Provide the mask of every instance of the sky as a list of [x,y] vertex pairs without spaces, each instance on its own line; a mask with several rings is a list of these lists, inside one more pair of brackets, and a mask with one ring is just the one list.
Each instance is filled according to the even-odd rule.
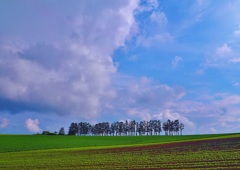
[[223,0],[219,1],[209,0],[111,0],[70,0],[33,0],[0,0],[0,134],[29,134],[40,133],[44,130],[57,131],[63,126],[66,132],[71,123],[85,121],[93,124],[105,121],[111,122],[125,120],[146,120],[157,119],[162,121],[179,119],[185,126],[183,134],[226,133],[239,132],[240,124],[240,0]]

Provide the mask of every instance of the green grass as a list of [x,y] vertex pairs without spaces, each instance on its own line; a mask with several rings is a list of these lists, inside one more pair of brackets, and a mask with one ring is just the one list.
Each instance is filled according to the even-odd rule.
[[[59,136],[15,135],[0,135],[0,169],[145,169],[179,169],[225,169],[229,168],[234,169],[240,169],[240,134],[221,134],[217,135],[200,135],[178,136],[160,136],[116,137],[81,137]],[[135,145],[147,145],[154,143],[169,143],[166,145],[153,145],[149,148],[135,147],[128,147],[124,149],[120,148],[116,149],[105,149],[108,147],[115,147]],[[176,141],[188,141],[188,143],[179,143]],[[192,141],[202,141],[198,143]],[[172,142],[176,142],[174,145]]]
[[233,135],[238,135],[236,134],[216,134],[212,135],[194,135],[172,136],[55,136],[33,135],[0,135],[0,152],[14,152],[34,150],[58,149],[69,148],[98,148],[123,146],[140,145],[144,145],[158,143],[163,143],[192,140],[204,139],[208,138],[228,136]]

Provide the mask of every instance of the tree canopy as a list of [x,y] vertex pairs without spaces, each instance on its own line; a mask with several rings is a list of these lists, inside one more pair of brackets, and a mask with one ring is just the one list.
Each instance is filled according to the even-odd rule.
[[[103,122],[92,125],[89,122],[71,123],[71,124],[68,131],[68,135],[91,135],[112,136],[129,136],[154,135],[160,135],[162,131],[162,129],[165,133],[165,135],[182,135],[182,132],[184,128],[184,124],[182,122],[181,124],[179,120],[173,120],[175,121],[168,120],[162,124],[160,120],[159,120],[142,121],[138,122],[134,120],[130,121],[125,120],[127,121],[120,121],[111,123],[107,122]],[[60,135],[60,130],[59,133]]]

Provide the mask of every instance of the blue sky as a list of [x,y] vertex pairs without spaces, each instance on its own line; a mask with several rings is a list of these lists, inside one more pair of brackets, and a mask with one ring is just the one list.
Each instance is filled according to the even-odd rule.
[[49,1],[9,0],[0,2],[0,133],[32,134],[43,130],[58,131],[62,126],[67,130],[71,122],[87,121],[94,124],[101,121],[141,120],[159,119],[163,121],[170,119],[178,119],[185,124],[184,134],[221,133],[239,132],[240,124],[240,19],[240,0],[225,0],[219,1],[207,0],[183,1],[171,0],[165,1],[159,0],[102,0],[74,1],[58,0]]

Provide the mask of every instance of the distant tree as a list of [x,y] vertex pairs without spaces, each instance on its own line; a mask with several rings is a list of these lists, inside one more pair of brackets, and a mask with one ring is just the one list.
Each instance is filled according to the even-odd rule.
[[69,128],[68,135],[74,135],[74,137],[77,133],[78,135],[78,127],[77,123],[71,123],[70,127]]
[[159,120],[157,120],[156,125],[156,129],[159,136],[162,131],[161,125],[161,121]]
[[[182,130],[184,129],[184,125],[177,120],[172,121],[168,120],[162,124],[160,120],[158,120],[142,121],[138,122],[134,120],[133,121],[129,121],[125,120],[127,121],[112,122],[114,123],[104,122],[98,123],[94,125],[92,125],[89,123],[85,122],[75,123],[71,123],[70,127],[69,128],[68,135],[88,135],[115,136],[113,135],[119,136],[126,135],[124,136],[133,135],[138,136],[145,135],[159,135],[163,131],[161,130],[165,131],[165,135],[177,135],[181,134],[182,136]],[[65,128],[61,128],[58,134],[61,135],[61,134],[65,134],[64,129]],[[48,130],[42,133],[45,134],[49,134],[53,135],[57,132],[51,134]]]
[[110,132],[109,131],[110,135],[114,136],[115,132],[115,123],[112,123],[110,126],[109,130]]
[[111,127],[109,122],[101,122],[103,123],[98,123],[93,126],[89,124],[91,130],[88,132],[91,133],[94,135],[97,135],[106,136],[110,134],[110,135],[113,134],[114,136],[114,127],[112,124]]
[[115,122],[115,128],[116,136],[120,135],[119,129],[120,125],[119,127],[119,122],[117,122],[119,121]]
[[51,134],[50,131],[44,131],[43,130],[42,135],[50,135]]
[[130,131],[130,124],[126,119],[124,126],[124,128],[123,133],[127,136]]
[[131,121],[130,122],[129,129],[130,133],[132,136],[135,135],[135,130],[136,132],[135,128],[136,124],[135,120]]
[[172,121],[168,119],[167,122],[168,129],[168,133],[169,135],[173,135],[173,129],[174,131],[173,125],[173,121]]
[[101,124],[100,122],[101,132],[102,130],[102,135],[107,136],[110,134],[110,123],[108,122],[102,122]]
[[162,127],[165,132],[165,135],[168,135],[168,130],[169,132],[168,127],[168,122],[164,122],[163,125],[163,127]]
[[118,133],[121,137],[124,132],[124,124],[121,120],[121,122],[118,122]]
[[63,127],[59,130],[59,133],[57,134],[61,135],[65,135],[65,131]]
[[170,120],[166,120],[168,121],[164,122],[162,127],[165,132],[165,135],[179,135],[179,130],[180,132],[181,136],[182,135],[182,131],[184,128],[184,124],[179,122],[179,120],[172,121]]
[[118,122],[114,122],[113,125],[114,133],[117,137],[118,133]]
[[80,122],[78,125],[78,131],[79,135],[89,135],[87,134],[91,133],[91,124],[86,122]]
[[150,125],[149,121],[144,121],[144,128],[146,129],[144,129],[148,137],[150,130]]
[[[159,131],[158,127],[159,129],[158,125],[158,121],[156,120],[151,120],[152,127],[153,129],[153,133],[154,131],[153,135],[157,135]],[[161,129],[161,124],[160,127]]]
[[57,135],[58,134],[57,131],[52,132],[54,133],[49,132],[51,133],[47,134],[48,135]]
[[151,136],[152,134],[153,136],[154,128],[154,121],[152,120],[149,121],[149,126],[148,130]]
[[175,135],[179,135],[179,120],[175,120],[173,123],[173,129],[175,133]]
[[136,122],[136,128],[135,132],[136,136],[138,135],[140,130],[140,126],[139,122]]
[[90,133],[93,135],[97,135],[96,129],[95,126],[96,125],[92,126],[91,125]]
[[140,121],[139,126],[139,134],[140,136],[145,134],[145,121]]
[[184,128],[184,124],[182,123],[180,123],[179,127],[181,135],[182,135],[182,132]]

